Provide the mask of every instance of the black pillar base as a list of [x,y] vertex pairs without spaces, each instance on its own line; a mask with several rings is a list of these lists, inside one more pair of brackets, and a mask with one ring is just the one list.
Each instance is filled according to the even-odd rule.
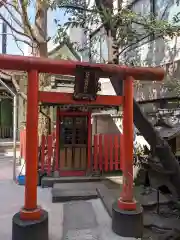
[[143,235],[143,209],[140,204],[137,203],[137,207],[135,211],[125,211],[118,208],[117,200],[112,206],[112,230],[118,235],[124,237],[128,237],[141,238]]
[[16,213],[13,217],[12,222],[12,240],[48,240],[48,214],[46,211],[42,210],[42,215],[39,221],[24,221],[20,219],[20,213]]

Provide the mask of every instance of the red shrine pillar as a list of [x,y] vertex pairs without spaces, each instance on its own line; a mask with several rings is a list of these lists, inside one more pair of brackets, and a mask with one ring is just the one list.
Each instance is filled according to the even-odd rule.
[[139,203],[136,202],[134,198],[133,185],[133,134],[134,130],[133,117],[133,79],[130,75],[123,81],[124,89],[123,112],[123,140],[122,146],[124,151],[124,155],[122,159],[123,182],[121,194],[119,200],[115,201],[112,207],[112,228],[114,232],[122,237],[142,238],[143,234],[143,210]]
[[24,207],[21,212],[21,219],[28,219],[32,220],[39,219],[41,213],[40,208],[37,207],[37,177],[38,155],[38,98],[39,78],[37,70],[33,70],[28,73],[28,78],[27,97],[28,101],[27,102],[26,127],[26,168],[25,191],[25,198]]
[[22,240],[29,239],[38,240],[42,239],[44,240],[48,240],[48,213],[44,210],[37,206],[37,196],[38,164],[38,92],[39,82],[38,71],[32,69],[28,74],[27,100],[27,107],[26,130],[26,165],[25,188],[25,198],[24,205],[20,212],[15,214],[12,221],[13,222],[12,235],[12,240]]
[[134,129],[133,124],[133,78],[128,76],[124,82],[124,92],[123,113],[123,141],[124,155],[123,162],[123,185],[121,197],[119,198],[118,205],[120,209],[129,210],[137,209],[136,208],[136,204],[133,195],[133,133]]

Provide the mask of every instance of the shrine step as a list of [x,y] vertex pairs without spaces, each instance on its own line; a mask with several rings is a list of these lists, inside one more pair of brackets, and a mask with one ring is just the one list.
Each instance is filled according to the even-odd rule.
[[54,192],[52,197],[52,201],[53,203],[62,202],[72,201],[79,200],[87,200],[94,199],[98,198],[97,192],[94,190],[63,190],[60,192]]
[[103,185],[103,183],[97,182],[86,182],[82,183],[55,183],[52,189],[52,201],[53,203],[58,202],[63,202],[75,200],[85,200],[94,199],[98,198],[98,195],[96,189],[99,185],[99,187]]
[[52,186],[56,183],[76,183],[91,182],[95,182],[99,181],[104,180],[104,177],[96,177],[88,176],[85,176],[81,177],[43,177],[41,181],[41,186],[44,187],[54,187]]

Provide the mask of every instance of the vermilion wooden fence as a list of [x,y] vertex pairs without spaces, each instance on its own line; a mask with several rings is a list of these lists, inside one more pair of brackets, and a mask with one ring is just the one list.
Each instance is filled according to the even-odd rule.
[[111,134],[96,134],[98,135],[94,135],[94,141],[93,160],[93,169],[94,171],[98,171],[98,170],[107,172],[108,171],[122,170],[123,166],[122,165],[124,156],[123,149],[123,135],[121,134],[115,134],[117,135]]
[[[46,172],[48,176],[50,176],[52,172],[54,167],[55,151],[55,145],[56,139],[55,132],[53,132],[53,133],[47,136],[43,135],[42,134],[41,145],[39,149],[39,165],[40,169],[42,172]],[[24,129],[20,131],[20,158],[23,158],[25,161],[26,159],[26,129]]]
[[20,132],[20,158],[23,158],[25,161],[26,157],[26,129],[22,129]]
[[[92,170],[97,171],[108,172],[118,170],[122,170],[123,166],[122,165],[124,156],[123,149],[123,134],[98,134],[94,136],[94,141],[92,149]],[[58,161],[56,158],[55,150],[56,140],[56,135],[54,131],[53,133],[47,136],[43,135],[42,134],[41,145],[39,149],[39,167],[42,173],[47,173],[48,176],[51,176],[53,171],[60,171]],[[20,157],[26,159],[26,131],[24,128],[20,133]]]
[[48,176],[51,176],[52,172],[55,171],[55,152],[56,136],[54,132],[52,134],[47,136],[43,135],[42,135],[40,151],[40,166],[41,172],[46,172]]

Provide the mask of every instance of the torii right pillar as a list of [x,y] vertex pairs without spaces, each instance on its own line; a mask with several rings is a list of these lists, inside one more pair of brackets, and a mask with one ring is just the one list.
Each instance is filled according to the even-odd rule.
[[143,209],[140,204],[136,201],[134,197],[133,184],[133,136],[134,132],[133,119],[133,78],[130,76],[123,81],[123,93],[124,97],[123,104],[123,145],[122,143],[124,154],[123,153],[124,158],[121,160],[123,175],[123,184],[121,193],[119,199],[115,201],[112,207],[112,228],[115,233],[123,237],[128,237],[141,238],[143,234]]

